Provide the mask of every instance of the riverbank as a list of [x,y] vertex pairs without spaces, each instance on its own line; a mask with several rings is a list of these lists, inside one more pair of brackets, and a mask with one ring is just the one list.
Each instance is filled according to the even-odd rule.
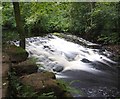
[[65,85],[56,80],[55,74],[51,72],[45,71],[37,73],[38,68],[36,64],[34,59],[28,58],[28,53],[23,49],[19,47],[12,45],[8,45],[3,48],[2,61],[2,89],[3,87],[2,93],[2,97],[8,98],[14,98],[31,97],[35,97],[40,99],[47,98],[52,98],[59,99],[63,97],[67,97],[72,98],[72,97],[69,92],[67,92]]
[[[19,96],[24,95],[22,96],[34,95],[39,94],[40,96],[42,91],[44,93],[43,89],[47,90],[51,89],[53,91],[48,92],[48,91],[44,94],[43,95],[52,96],[58,96],[59,92],[61,93],[61,91],[58,92],[58,88],[56,88],[57,85],[61,85],[58,82],[55,78],[56,75],[57,79],[62,79],[67,82],[73,87],[80,91],[82,90],[83,95],[80,94],[82,93],[75,94],[77,95],[71,94],[78,97],[89,97],[93,96],[95,97],[100,96],[104,97],[108,96],[110,97],[119,95],[119,93],[117,89],[117,80],[118,82],[116,64],[115,60],[113,61],[112,62],[112,58],[108,57],[111,56],[113,54],[108,51],[107,52],[107,48],[102,48],[105,46],[100,46],[99,44],[95,44],[78,37],[71,35],[66,35],[66,37],[65,38],[60,35],[57,36],[50,34],[44,37],[36,37],[26,38],[26,49],[29,53],[30,57],[35,57],[32,59],[27,58],[27,60],[23,61],[19,60],[24,58],[20,58],[14,53],[12,58],[14,58],[20,61],[18,63],[13,59],[12,63],[12,67],[14,67],[14,72],[17,72],[17,74],[13,73],[13,77],[12,81],[16,78],[20,78],[15,80],[15,82],[18,81],[17,84],[20,85],[18,88],[19,90],[14,92],[18,92],[20,94],[16,94]],[[31,88],[27,87],[27,93],[30,89],[30,93],[25,94],[21,94],[21,90],[26,90],[26,85],[28,85],[32,87],[33,88]],[[36,63],[39,68],[39,73],[36,72],[36,65],[34,64],[31,65],[31,62]],[[47,77],[48,78],[40,78],[43,77],[39,75],[47,75]],[[18,45],[20,41],[15,41],[14,44]],[[21,52],[21,50],[19,51],[13,51],[14,47],[13,46],[12,51],[12,52]],[[49,84],[53,83],[52,84],[52,89]],[[62,84],[62,87],[65,89],[65,86]],[[8,47],[7,51],[10,52],[10,50]],[[26,52],[25,56],[29,56]],[[33,68],[31,70],[29,67]],[[46,73],[45,71],[50,71]],[[21,86],[22,84],[25,88]],[[31,94],[31,89],[33,94]],[[50,77],[49,79],[49,75],[51,75]],[[57,90],[57,94],[55,91]],[[66,92],[66,90],[63,91]],[[20,55],[22,54],[17,54]],[[50,87],[45,87],[48,86]],[[16,86],[15,89],[17,88]]]

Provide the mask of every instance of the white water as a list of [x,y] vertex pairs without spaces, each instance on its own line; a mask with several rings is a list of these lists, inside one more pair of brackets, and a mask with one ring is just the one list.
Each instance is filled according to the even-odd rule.
[[[37,59],[37,61],[36,63],[39,67],[39,71],[45,70],[54,72],[55,73],[57,78],[62,78],[68,80],[80,80],[80,83],[76,82],[77,86],[76,84],[75,86],[82,88],[81,86],[83,85],[91,87],[88,89],[93,90],[92,92],[93,94],[90,93],[89,90],[86,92],[87,89],[86,88],[85,89],[86,94],[87,92],[89,97],[89,95],[97,94],[95,95],[97,96],[98,93],[98,96],[99,96],[99,92],[96,94],[95,90],[103,89],[103,91],[107,89],[105,89],[108,85],[112,86],[116,85],[117,80],[115,79],[117,78],[115,72],[113,72],[113,68],[110,63],[115,64],[117,63],[106,57],[111,55],[111,53],[105,50],[105,51],[100,52],[100,49],[96,49],[88,48],[82,45],[76,44],[72,42],[67,41],[64,39],[51,35],[49,35],[45,37],[36,37],[26,38],[26,50],[28,51],[29,55],[29,57],[33,57]],[[95,44],[94,44],[79,37],[79,41],[85,43],[89,45],[97,45]],[[13,43],[17,45],[19,45],[19,41],[17,41]],[[102,65],[99,65],[99,63],[102,63]],[[105,88],[103,87],[99,87],[101,86],[105,86]],[[40,65],[42,64],[43,66],[41,67]],[[112,90],[112,87],[109,88],[111,88],[110,91]],[[105,95],[100,95],[100,96],[104,96]],[[72,37],[75,38],[75,36]],[[93,80],[94,82],[94,83],[92,82]],[[78,40],[78,37],[76,37],[77,38]]]
[[[48,70],[53,72],[53,68],[60,66],[64,68],[63,71],[70,70],[82,70],[87,72],[96,73],[103,73],[105,72],[96,69],[92,67],[91,67],[90,63],[85,63],[80,60],[85,59],[86,59],[92,62],[96,62],[97,61],[105,64],[109,66],[108,62],[111,63],[116,63],[105,56],[99,54],[99,50],[98,49],[94,50],[89,48],[83,47],[85,46],[80,45],[70,42],[69,42],[65,40],[52,35],[51,37],[46,37],[48,36],[41,38],[43,37],[37,37],[27,38],[26,41],[27,44],[26,49],[29,52],[30,56],[37,58],[37,63],[38,65],[41,64],[43,65],[45,70]],[[92,45],[93,43],[88,42],[88,44],[90,44]],[[87,42],[85,39],[84,42]],[[18,44],[18,42],[15,43]]]

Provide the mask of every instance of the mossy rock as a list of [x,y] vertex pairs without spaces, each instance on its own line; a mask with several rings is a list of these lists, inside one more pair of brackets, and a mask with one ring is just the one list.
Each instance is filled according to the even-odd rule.
[[8,54],[10,56],[11,62],[16,63],[24,61],[28,58],[28,52],[24,49],[20,47],[14,45],[10,45],[6,47],[5,50]]
[[50,72],[43,72],[39,73],[35,73],[28,75],[27,75],[20,77],[20,80],[23,85],[31,86],[34,90],[38,92],[42,92],[45,91],[46,88],[45,87],[44,83],[49,80],[52,79],[53,79],[54,81],[55,77],[54,73]]
[[[38,80],[39,82],[40,80],[43,81],[50,79],[55,79],[55,74],[54,73],[45,71],[46,72],[36,73],[35,73],[27,75],[20,77],[20,80],[23,81],[23,84],[31,83],[36,81]],[[30,79],[30,83],[29,81]],[[31,85],[33,84],[29,84]]]
[[31,59],[27,59],[26,61],[18,63],[14,63],[12,64],[12,68],[14,71],[15,73],[16,71],[16,75],[19,76],[25,75],[28,74],[36,73],[38,69],[38,67],[35,62],[34,63]]
[[64,37],[63,33],[59,33],[56,32],[52,33],[52,34],[61,38],[65,38]]
[[54,93],[57,98],[57,99],[61,99],[65,97],[72,97],[69,92],[68,94],[60,85],[56,79],[55,81],[55,75],[51,72],[43,72],[41,73],[36,73],[28,75],[27,75],[20,77],[20,80],[22,84],[26,86],[30,86],[35,92],[39,94],[39,95],[43,93],[54,92]]

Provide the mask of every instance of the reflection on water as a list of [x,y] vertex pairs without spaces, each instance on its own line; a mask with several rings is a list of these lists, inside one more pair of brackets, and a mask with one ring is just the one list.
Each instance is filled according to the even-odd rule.
[[[30,57],[35,57],[37,60],[37,65],[41,64],[44,66],[39,68],[39,71],[45,70],[54,72],[55,74],[56,72],[56,76],[58,79],[62,79],[69,82],[76,80],[78,80],[81,82],[76,82],[70,86],[74,86],[74,87],[79,89],[83,92],[85,96],[89,96],[93,97],[100,96],[115,96],[119,95],[119,91],[118,93],[117,89],[118,82],[117,71],[115,67],[115,66],[117,63],[108,58],[108,57],[113,54],[105,50],[100,50],[103,48],[96,48],[95,46],[99,46],[96,44],[94,44],[79,37],[81,44],[77,44],[73,42],[67,41],[66,40],[53,35],[49,35],[45,37],[38,37],[26,38],[26,49],[29,53]],[[16,41],[15,44],[18,45],[19,41]],[[94,49],[90,47],[94,45],[94,47]],[[84,46],[85,44],[89,46]],[[79,38],[77,37],[76,37],[77,40]],[[74,38],[75,39],[75,36],[73,36]]]

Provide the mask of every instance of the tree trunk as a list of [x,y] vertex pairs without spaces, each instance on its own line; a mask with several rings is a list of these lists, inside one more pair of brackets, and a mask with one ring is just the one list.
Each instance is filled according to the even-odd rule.
[[25,50],[25,37],[23,25],[21,19],[20,11],[19,2],[13,2],[14,9],[15,19],[18,32],[20,36],[20,47],[24,48]]
[[[93,13],[93,9],[95,8],[95,3],[97,2],[90,2],[90,10],[91,14]],[[92,15],[91,15],[90,16],[90,26],[94,25],[93,24],[93,20]]]

